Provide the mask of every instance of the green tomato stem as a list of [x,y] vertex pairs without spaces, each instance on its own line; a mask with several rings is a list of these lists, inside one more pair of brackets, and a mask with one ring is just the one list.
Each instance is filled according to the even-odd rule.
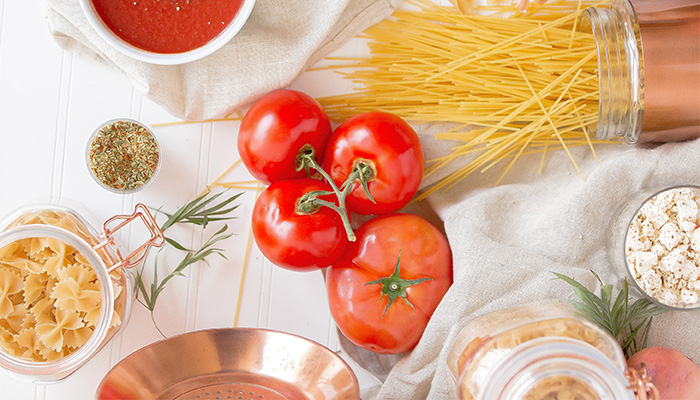
[[335,211],[339,214],[343,223],[348,240],[352,242],[356,240],[356,237],[352,229],[347,212],[342,208],[338,206],[333,203],[323,200],[316,198],[315,203],[321,206],[329,207]]
[[297,157],[297,170],[305,169],[308,172],[310,168],[315,169],[331,187],[338,200],[338,205],[328,201],[322,200],[317,198],[318,194],[314,196],[313,202],[321,206],[325,206],[330,208],[337,212],[340,216],[348,239],[351,243],[357,240],[350,222],[350,218],[346,206],[346,199],[352,189],[352,185],[346,183],[358,178],[357,174],[353,171],[344,184],[343,191],[338,187],[330,176],[317,162],[313,148],[304,146],[300,151]]
[[411,280],[407,280],[400,277],[400,269],[401,251],[399,251],[398,259],[393,272],[389,277],[381,278],[367,283],[364,285],[379,284],[383,285],[382,286],[379,302],[385,294],[388,299],[388,303],[381,318],[385,316],[390,306],[396,299],[400,297],[415,311],[414,307],[407,298],[406,289],[409,287],[431,279],[431,277]]
[[[296,158],[296,171],[303,169],[311,176],[310,170],[313,169],[317,171],[331,187],[338,200],[338,205],[316,198],[322,194],[317,193],[301,199],[303,204],[310,201],[314,204],[328,207],[336,211],[340,215],[349,241],[354,242],[356,238],[351,226],[349,215],[347,211],[346,202],[347,198],[353,190],[353,181],[359,180],[369,200],[376,204],[376,202],[370,193],[367,182],[371,180],[376,176],[375,167],[372,161],[363,159],[356,160],[352,170],[343,184],[339,188],[335,183],[331,176],[318,164],[313,147],[309,145],[305,145],[300,150]],[[301,212],[308,213],[313,212],[315,206],[306,204]]]

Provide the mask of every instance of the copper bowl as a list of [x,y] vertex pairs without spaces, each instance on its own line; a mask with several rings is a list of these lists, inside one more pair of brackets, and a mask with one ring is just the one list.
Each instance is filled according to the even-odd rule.
[[196,331],[180,335],[157,342],[134,352],[112,368],[98,386],[97,399],[173,399],[182,400],[227,399],[286,400],[317,399],[359,399],[359,384],[350,367],[336,354],[324,346],[299,336],[281,332],[261,329],[231,328]]

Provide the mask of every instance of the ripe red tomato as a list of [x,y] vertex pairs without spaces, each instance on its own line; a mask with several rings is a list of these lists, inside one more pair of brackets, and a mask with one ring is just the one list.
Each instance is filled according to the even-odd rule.
[[[275,182],[264,190],[256,201],[252,214],[252,228],[255,240],[262,253],[274,264],[280,267],[298,271],[308,271],[326,267],[341,256],[347,244],[347,238],[341,218],[337,212],[327,207],[322,207],[314,212],[308,214],[298,211],[299,200],[304,194],[314,191],[332,191],[327,183],[311,178],[295,179]],[[325,195],[318,198],[337,204],[337,200],[334,195]]]
[[324,168],[331,176],[336,184],[341,185],[347,178],[358,161],[369,162],[376,175],[368,181],[368,189],[376,204],[369,199],[358,181],[355,181],[353,189],[347,200],[348,208],[355,213],[369,215],[387,214],[398,210],[407,204],[417,191],[421,182],[424,169],[424,158],[420,141],[412,127],[399,117],[392,114],[380,112],[369,112],[352,117],[336,128],[329,141],[324,158]]
[[238,148],[241,159],[251,174],[257,179],[266,184],[286,179],[306,178],[305,170],[296,171],[296,156],[305,144],[314,148],[320,164],[328,140],[332,132],[329,119],[322,107],[314,98],[301,92],[283,89],[272,92],[255,102],[245,115],[241,124],[238,137]]
[[[412,349],[419,341],[431,316],[452,283],[452,255],[447,239],[437,228],[421,217],[410,214],[392,214],[375,218],[365,223],[356,231],[357,241],[349,243],[343,256],[327,269],[326,278],[331,313],[338,327],[349,340],[361,347],[383,354],[394,354]],[[397,263],[399,276],[405,281],[394,286],[392,282],[377,283],[382,279],[396,274]]]

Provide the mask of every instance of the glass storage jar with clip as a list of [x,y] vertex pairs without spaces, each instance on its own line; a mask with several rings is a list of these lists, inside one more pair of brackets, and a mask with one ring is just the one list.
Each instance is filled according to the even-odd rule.
[[594,324],[574,314],[568,305],[554,300],[544,300],[479,316],[465,325],[453,343],[447,361],[455,383],[456,397],[462,400],[540,400],[558,398],[572,398],[584,400],[619,399],[654,399],[654,391],[646,376],[635,371],[628,370],[623,352],[618,343],[606,332]]
[[[17,379],[37,383],[49,383],[63,380],[81,367],[103,348],[126,324],[134,296],[133,283],[127,268],[137,265],[144,259],[150,246],[162,246],[164,238],[152,215],[144,205],[138,203],[132,215],[117,215],[105,221],[99,234],[79,212],[63,206],[45,204],[20,208],[2,221],[0,236],[0,367]],[[144,243],[127,255],[113,236],[116,232],[136,219],[142,221],[150,236]]]
[[590,7],[584,10],[582,25],[590,28],[595,38],[599,69],[599,114],[595,138],[605,140],[618,137],[627,143],[664,142],[688,140],[700,137],[700,35],[700,0],[613,0],[610,8]]

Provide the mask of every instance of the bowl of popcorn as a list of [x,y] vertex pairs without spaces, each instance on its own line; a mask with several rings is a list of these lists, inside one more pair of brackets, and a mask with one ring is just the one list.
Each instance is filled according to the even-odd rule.
[[617,238],[613,240],[611,252],[614,263],[622,267],[628,276],[641,293],[654,302],[673,309],[691,310],[700,308],[700,186],[684,185],[639,193],[623,209],[617,219],[618,229],[613,229],[612,234]]

